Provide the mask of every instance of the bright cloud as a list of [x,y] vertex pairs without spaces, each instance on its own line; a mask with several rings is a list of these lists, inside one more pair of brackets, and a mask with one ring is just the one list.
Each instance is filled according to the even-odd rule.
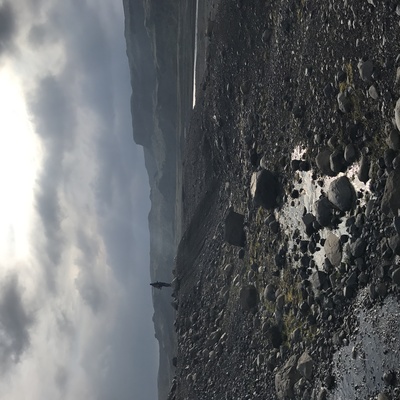
[[148,187],[142,152],[133,146],[129,105],[129,78],[123,33],[122,5],[111,0],[62,2],[54,0],[0,1],[0,183],[2,187],[0,208],[0,398],[25,399],[111,399],[156,399],[156,345],[153,337],[151,295],[148,285]]

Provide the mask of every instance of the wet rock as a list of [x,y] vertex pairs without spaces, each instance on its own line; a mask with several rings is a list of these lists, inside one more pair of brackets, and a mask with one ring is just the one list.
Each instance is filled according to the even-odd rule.
[[370,164],[368,157],[367,157],[364,153],[361,158],[360,164],[360,168],[358,174],[358,179],[362,182],[366,183],[370,178],[369,176]]
[[344,158],[348,165],[350,165],[356,161],[357,157],[357,152],[355,146],[352,144],[348,144],[345,148],[344,154]]
[[339,237],[332,233],[329,233],[324,245],[324,249],[327,257],[333,266],[336,267],[340,265],[342,257],[342,252],[341,243]]
[[297,370],[297,365],[298,357],[294,354],[277,373],[275,377],[275,386],[276,392],[278,399],[283,400],[290,398],[294,398],[294,392],[293,388],[295,383],[299,380],[301,376]]
[[330,163],[330,159],[331,151],[328,149],[324,149],[326,150],[320,151],[316,157],[316,164],[322,174],[330,176],[335,176],[335,173],[331,170]]
[[350,98],[344,93],[340,93],[337,95],[337,99],[339,110],[343,112],[344,113],[348,113],[350,112],[352,108],[352,104]]
[[267,209],[273,209],[277,204],[277,198],[279,191],[278,181],[272,172],[264,169],[261,170],[261,171],[253,173],[251,180],[251,194],[253,199],[256,206],[261,206]]
[[331,183],[327,194],[328,196],[328,200],[341,211],[348,211],[352,209],[354,205],[356,196],[355,191],[353,186],[349,180],[346,176],[342,176]]
[[242,287],[240,291],[240,303],[244,311],[249,311],[257,306],[258,302],[258,293],[256,288],[252,285],[249,285]]
[[373,70],[373,64],[371,60],[365,60],[367,61],[360,60],[358,64],[358,68],[361,79],[366,82],[371,81]]
[[311,357],[306,350],[300,357],[297,364],[297,370],[300,374],[302,376],[309,381],[312,377],[313,371],[313,361]]
[[400,169],[396,169],[398,170],[391,171],[387,179],[381,204],[381,209],[384,214],[392,213],[394,216],[398,216],[398,211],[400,208],[400,184],[399,186],[400,178]]
[[396,103],[395,108],[395,119],[396,125],[398,130],[400,130],[400,98],[399,98]]
[[390,171],[393,169],[393,161],[395,158],[397,154],[396,151],[395,151],[391,149],[386,149],[384,153],[384,160],[385,166],[389,172]]
[[235,246],[244,247],[245,243],[244,220],[244,215],[237,213],[230,209],[225,219],[224,240],[228,243]]
[[325,227],[330,226],[333,213],[333,210],[332,205],[326,197],[323,197],[318,200],[317,201],[314,206],[315,208],[315,217],[317,221],[321,226]]

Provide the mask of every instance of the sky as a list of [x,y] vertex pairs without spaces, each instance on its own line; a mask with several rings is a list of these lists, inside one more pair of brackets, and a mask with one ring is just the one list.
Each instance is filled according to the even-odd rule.
[[149,238],[147,217],[150,207],[148,178],[144,168],[143,151],[133,143],[130,109],[131,90],[125,39],[122,0],[0,0],[0,346],[0,399],[19,399],[152,400],[157,398],[158,347],[154,338],[149,269]]

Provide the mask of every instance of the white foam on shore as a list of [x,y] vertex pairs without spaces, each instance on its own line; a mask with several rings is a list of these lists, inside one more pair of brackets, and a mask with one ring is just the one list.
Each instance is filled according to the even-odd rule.
[[[313,178],[313,171],[297,171],[294,181],[293,189],[297,189],[300,193],[299,199],[293,199],[295,205],[291,205],[292,199],[286,202],[280,211],[278,211],[276,216],[280,223],[283,230],[291,236],[297,228],[300,232],[300,237],[305,240],[309,239],[304,231],[304,226],[302,219],[304,208],[310,213],[315,214],[315,203],[324,192],[326,195],[331,182],[344,175],[348,177],[352,184],[356,192],[360,191],[364,192],[364,196],[358,201],[360,206],[366,206],[366,193],[370,194],[369,181],[366,185],[358,179],[359,163],[354,163],[345,173],[341,173],[334,177],[324,177],[322,188]],[[343,234],[347,234],[347,229],[345,225],[347,218],[343,218],[338,227],[334,229],[324,228],[319,231],[321,238],[326,238],[330,232],[339,236]],[[322,269],[325,257],[325,252],[323,248],[313,254],[313,258],[317,266]],[[301,159],[306,150],[299,146],[294,149],[291,159]],[[289,246],[293,248],[294,242],[290,241]]]

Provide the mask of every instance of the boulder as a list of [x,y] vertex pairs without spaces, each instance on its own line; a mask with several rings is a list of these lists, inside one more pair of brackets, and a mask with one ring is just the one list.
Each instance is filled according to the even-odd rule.
[[254,285],[248,285],[243,287],[242,287],[240,291],[240,303],[244,311],[249,311],[257,306],[258,302],[258,294],[257,290]]
[[358,179],[362,182],[366,183],[370,178],[369,176],[370,164],[368,157],[364,154],[363,154],[361,158],[359,171],[358,172]]
[[289,359],[281,369],[280,369],[275,376],[275,387],[277,396],[279,400],[294,399],[294,392],[293,388],[295,383],[302,377],[297,370],[297,366],[298,356],[294,355],[289,358]]
[[341,92],[337,95],[337,99],[339,110],[343,112],[344,113],[348,113],[350,112],[352,108],[352,104],[350,99],[346,94]]
[[253,173],[251,180],[251,194],[254,201],[257,206],[261,206],[267,209],[271,209],[277,206],[277,198],[279,191],[278,180],[272,172],[268,170],[262,169],[263,170]]
[[395,108],[395,119],[396,125],[398,130],[400,130],[400,98],[399,98],[396,103]]
[[310,282],[315,292],[326,289],[329,287],[330,283],[328,275],[324,272],[319,270],[313,272],[310,278]]
[[362,80],[367,82],[371,80],[373,71],[373,64],[371,60],[365,60],[367,61],[360,60],[358,64],[358,69]]
[[326,255],[328,259],[334,267],[336,267],[340,265],[342,257],[342,252],[340,239],[335,234],[331,233],[329,233],[327,238],[326,239],[324,244],[324,248]]
[[348,211],[352,209],[355,203],[356,198],[356,194],[353,186],[350,181],[345,175],[334,180],[330,185],[327,195],[329,201],[341,211]]
[[243,247],[245,244],[244,219],[244,215],[237,213],[230,209],[225,219],[224,240],[228,243],[235,246]]
[[316,157],[316,164],[322,174],[330,176],[335,176],[335,174],[331,169],[330,164],[330,160],[331,152],[328,148],[319,152]]
[[317,200],[314,206],[315,208],[315,216],[317,221],[321,226],[326,227],[330,225],[332,217],[333,212],[333,208],[332,205],[326,197],[322,197],[318,200]]
[[397,169],[390,172],[386,182],[384,193],[381,204],[381,209],[384,214],[392,213],[394,216],[398,216],[398,212],[400,208],[400,169]]
[[276,298],[275,293],[276,291],[275,287],[271,284],[269,284],[265,287],[264,292],[264,299],[272,302],[275,301]]
[[305,379],[309,380],[312,378],[313,368],[313,361],[311,357],[306,350],[300,357],[297,364],[297,370]]
[[345,147],[344,156],[346,162],[350,165],[357,159],[357,151],[355,147],[352,143],[350,143]]

